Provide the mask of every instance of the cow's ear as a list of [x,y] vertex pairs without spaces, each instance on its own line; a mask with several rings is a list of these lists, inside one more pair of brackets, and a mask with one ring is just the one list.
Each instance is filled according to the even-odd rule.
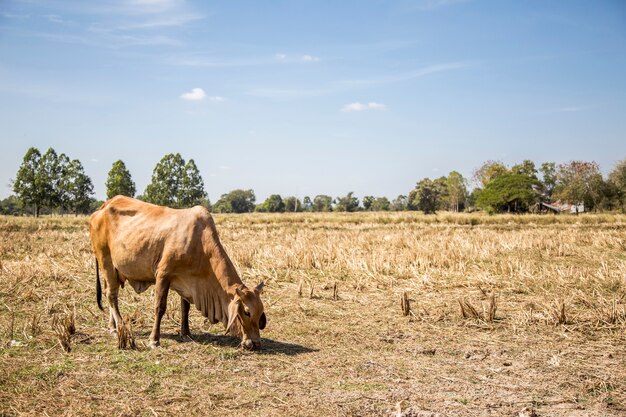
[[255,288],[255,292],[260,293],[261,293],[265,285],[265,283],[264,282],[260,282]]
[[240,285],[240,286],[236,288],[236,292],[238,296],[242,299],[244,298],[244,295],[243,290],[244,286],[242,285]]
[[237,301],[233,300],[229,305],[228,310],[228,324],[226,330],[226,334],[230,333],[231,330],[238,316],[239,307],[240,305],[239,301]]
[[262,313],[261,317],[260,315],[259,325],[259,329],[262,330],[266,327],[266,317],[265,313]]

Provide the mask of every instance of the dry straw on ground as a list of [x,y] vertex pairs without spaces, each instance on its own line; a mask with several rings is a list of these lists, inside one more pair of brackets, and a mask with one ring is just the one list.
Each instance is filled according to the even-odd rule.
[[[108,317],[95,306],[94,267],[84,218],[0,218],[0,414],[9,415],[312,415],[442,415],[469,416],[534,414],[541,416],[617,416],[626,414],[626,217],[619,215],[539,216],[423,215],[412,213],[359,213],[353,214],[215,215],[221,238],[247,284],[265,280],[264,300],[268,319],[263,351],[251,353],[237,349],[238,340],[223,335],[223,327],[207,324],[195,308],[191,312],[192,340],[179,338],[180,311],[178,298],[171,294],[162,327],[162,347],[154,350],[145,348],[152,322],[151,290],[139,296],[127,287],[120,293],[120,309],[128,321],[119,341],[107,329]],[[404,315],[398,304],[404,293],[407,301]],[[134,339],[134,349],[118,350],[118,342],[131,348]]]

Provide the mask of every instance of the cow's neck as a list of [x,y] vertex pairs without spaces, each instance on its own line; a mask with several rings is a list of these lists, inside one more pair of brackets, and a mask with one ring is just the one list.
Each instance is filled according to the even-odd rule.
[[214,273],[220,286],[230,297],[232,299],[236,292],[236,288],[243,284],[232,262],[221,245],[218,245],[217,256],[211,256],[210,259],[211,266]]

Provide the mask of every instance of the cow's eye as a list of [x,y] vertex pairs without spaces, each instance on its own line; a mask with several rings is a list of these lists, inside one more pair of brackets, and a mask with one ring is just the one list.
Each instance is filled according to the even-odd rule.
[[250,315],[249,311],[244,310],[244,314],[248,317],[250,317]]

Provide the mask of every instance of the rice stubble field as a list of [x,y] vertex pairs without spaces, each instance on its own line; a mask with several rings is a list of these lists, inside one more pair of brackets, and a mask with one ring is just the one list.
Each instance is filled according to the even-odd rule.
[[129,286],[120,291],[120,306],[136,348],[119,350],[117,336],[107,331],[107,317],[95,304],[95,265],[89,242],[86,217],[0,218],[0,415],[259,415],[548,416],[613,416],[626,415],[626,216],[605,214],[572,216],[445,214],[426,216],[415,213],[298,213],[280,214],[214,215],[222,242],[248,286],[266,281],[263,297],[268,320],[261,351],[247,352],[237,347],[238,340],[224,335],[223,325],[209,325],[193,306],[190,316],[192,340],[179,338],[179,296],[170,292],[160,348],[146,348],[153,315],[152,290],[137,296]]

